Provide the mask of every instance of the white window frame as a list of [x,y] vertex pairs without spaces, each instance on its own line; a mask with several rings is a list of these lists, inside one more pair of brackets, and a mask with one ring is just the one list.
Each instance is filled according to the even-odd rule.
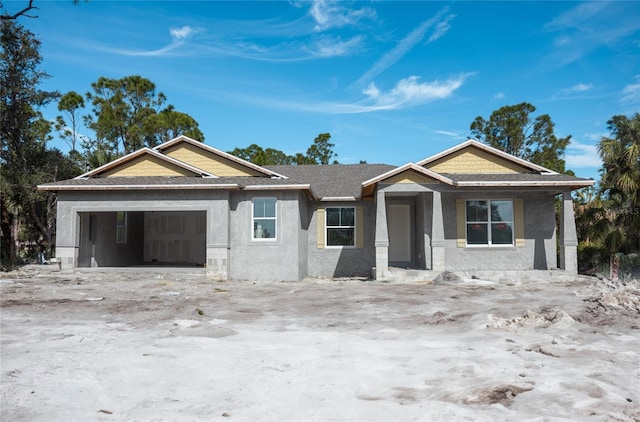
[[[128,222],[128,213],[125,211],[116,211],[116,244],[123,244],[127,243],[127,238],[128,232],[127,234],[128,228],[127,230]],[[122,215],[124,220],[121,225],[119,216]]]
[[[346,249],[355,249],[357,242],[357,214],[355,206],[334,206],[330,207],[325,207],[325,248]],[[353,225],[348,225],[346,226],[342,225],[336,226],[328,224],[329,209],[344,209],[349,208],[353,210]],[[353,245],[329,245],[329,229],[350,229],[351,227],[353,230]]]
[[[467,247],[476,248],[476,247],[483,248],[515,247],[515,211],[514,200],[511,198],[494,198],[492,199],[484,198],[465,199],[465,241]],[[493,222],[491,219],[491,205],[492,201],[511,202],[511,209],[512,219],[509,221],[505,221]],[[493,223],[507,223],[511,224],[511,243],[506,243],[492,244],[492,232],[491,228]],[[468,202],[472,202],[475,201],[487,201],[487,221],[469,221],[469,218],[467,214]],[[469,224],[485,224],[487,227],[487,244],[482,244],[474,243],[472,244],[468,243],[468,236],[467,229]]]
[[[276,197],[258,197],[252,198],[251,205],[251,237],[252,241],[265,242],[276,241],[278,237],[278,224],[277,220],[278,210],[278,201]],[[274,217],[257,217],[254,215],[255,207],[255,200],[274,200]],[[274,220],[274,228],[275,232],[274,237],[256,237],[257,231],[255,228],[256,226],[256,220]]]

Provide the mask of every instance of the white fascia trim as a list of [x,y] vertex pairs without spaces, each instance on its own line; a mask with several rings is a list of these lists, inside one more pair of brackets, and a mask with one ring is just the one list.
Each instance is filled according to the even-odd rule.
[[149,154],[155,157],[190,171],[197,175],[217,178],[217,176],[210,174],[210,173],[196,167],[156,151],[147,147],[144,147],[140,149],[99,167],[74,178],[75,179],[86,179],[93,175],[98,174],[111,168],[116,167],[120,164],[136,158],[145,154]]
[[49,191],[91,191],[95,190],[99,191],[116,190],[174,190],[181,189],[204,190],[234,190],[239,188],[238,184],[222,184],[214,185],[192,184],[164,184],[160,185],[79,185],[51,186],[37,185],[38,190]]
[[310,184],[298,184],[296,185],[248,185],[243,188],[243,190],[299,190],[310,189]]
[[594,185],[595,181],[592,180],[588,181],[527,181],[483,182],[468,181],[466,182],[456,182],[454,186],[465,187],[478,187],[487,186],[494,187],[529,186],[580,186],[585,187]]
[[273,176],[284,179],[288,179],[287,177],[252,163],[208,145],[203,142],[200,142],[186,136],[182,135],[155,147],[154,150],[160,151],[180,142],[180,141],[184,141],[214,154],[218,155],[242,165],[250,168],[266,175]]
[[417,164],[421,166],[437,160],[445,156],[472,145],[505,159],[516,163],[525,167],[530,168],[545,174],[558,174],[557,172],[512,155],[500,150],[482,143],[474,139],[470,139],[462,143],[446,150],[417,162]]
[[351,202],[359,200],[355,197],[351,196],[347,196],[345,197],[324,197],[319,200],[322,202]]
[[441,175],[433,171],[420,166],[414,163],[410,162],[394,169],[392,169],[380,175],[361,183],[363,187],[373,184],[377,183],[385,179],[408,170],[413,170],[421,174],[439,181],[452,186],[454,184],[452,180]]

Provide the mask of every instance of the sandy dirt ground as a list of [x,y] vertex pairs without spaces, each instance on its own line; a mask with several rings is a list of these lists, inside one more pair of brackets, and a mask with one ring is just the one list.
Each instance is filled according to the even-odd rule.
[[625,286],[582,277],[570,282],[495,283],[478,280],[433,284],[428,282],[386,283],[358,280],[311,280],[293,283],[214,282],[201,276],[176,273],[55,273],[44,267],[29,267],[1,275],[1,372],[0,419],[4,421],[227,420],[250,421],[467,421],[639,421],[640,417],[640,299],[637,282]]

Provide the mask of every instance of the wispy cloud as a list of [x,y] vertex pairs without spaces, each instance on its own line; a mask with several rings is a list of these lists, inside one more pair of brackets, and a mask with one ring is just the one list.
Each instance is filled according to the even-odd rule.
[[552,99],[567,99],[576,98],[576,94],[579,94],[590,90],[593,88],[593,84],[589,83],[590,84],[578,83],[568,88],[564,88],[555,93],[552,97]]
[[[600,141],[602,137],[608,136],[610,135],[606,132],[594,132],[590,133],[586,133],[582,136],[585,138],[595,142],[599,142]],[[571,141],[573,142],[569,145],[573,145],[575,142]]]
[[637,6],[630,2],[586,1],[564,12],[544,25],[544,31],[556,34],[553,43],[553,50],[545,60],[544,66],[558,67],[574,62],[591,53],[600,47],[613,48],[621,41],[637,32],[640,28],[640,20],[638,20]]
[[[404,109],[451,97],[455,91],[461,87],[466,79],[474,73],[465,73],[448,79],[444,81],[434,81],[421,83],[416,75],[398,81],[395,86],[387,91],[382,91],[373,83],[367,86],[363,91],[365,98],[349,102],[328,102],[290,101],[285,99],[261,97],[249,94],[228,93],[228,97],[236,101],[255,104],[260,106],[318,113],[337,114],[349,114],[366,113]],[[227,95],[217,92],[216,97]]]
[[370,83],[363,91],[371,104],[369,107],[376,109],[395,109],[417,104],[422,104],[451,96],[454,91],[459,88],[470,74],[464,74],[454,78],[443,81],[437,81],[420,83],[418,76],[413,76],[400,80],[391,90],[384,92],[380,91],[374,83]]
[[170,34],[174,39],[179,40],[183,40],[188,38],[194,34],[201,31],[200,29],[191,27],[191,26],[186,25],[180,28],[170,28]]
[[361,47],[364,41],[364,37],[360,36],[356,36],[343,42],[340,37],[326,37],[321,37],[310,44],[307,48],[312,55],[319,57],[329,57],[348,56]]
[[346,2],[320,0],[311,3],[307,2],[290,3],[295,6],[309,8],[309,12],[303,17],[289,21],[284,21],[280,18],[248,21],[236,21],[214,20],[208,29],[187,25],[169,28],[170,42],[161,48],[153,49],[115,48],[95,45],[90,48],[126,56],[148,56],[189,57],[206,56],[231,57],[268,62],[288,62],[347,56],[363,50],[365,35],[351,32],[349,36],[328,31],[329,29],[357,24],[366,18],[375,19],[375,10],[368,8],[353,9],[346,6]]
[[459,131],[436,130],[435,130],[434,133],[450,137],[456,140],[460,140],[467,139],[466,135]]
[[342,1],[328,0],[313,0],[309,9],[309,13],[316,23],[314,30],[321,31],[333,28],[337,28],[358,23],[364,19],[375,19],[376,15],[375,9],[366,7],[355,9],[347,7],[347,3]]
[[583,23],[590,20],[593,17],[599,15],[603,8],[607,7],[607,1],[588,1],[577,5],[577,6],[562,13],[546,24],[545,23],[545,28],[551,30],[563,29],[565,28],[578,26]]
[[[408,53],[414,46],[422,41],[431,27],[441,22],[442,16],[448,12],[449,8],[445,7],[438,12],[434,17],[424,21],[400,41],[389,51],[385,54],[366,72],[353,84],[357,86],[361,86],[367,83],[394,64]],[[443,22],[448,22],[453,15],[449,15]],[[443,35],[446,29],[442,29],[438,38]],[[438,32],[436,27],[434,34]]]
[[565,155],[566,164],[568,168],[598,168],[602,166],[602,162],[598,154],[596,145],[583,144],[578,142],[572,141],[567,148]]
[[634,76],[635,82],[627,85],[623,88],[621,97],[620,102],[624,104],[628,104],[636,108],[636,109],[640,109],[640,74]]
[[497,100],[505,98],[505,94],[503,92],[499,92],[495,94],[494,93],[493,99],[496,100]]
[[171,42],[164,47],[159,49],[151,50],[118,49],[106,48],[102,50],[126,56],[145,56],[149,57],[153,56],[184,55],[179,52],[179,47],[183,46],[188,39],[199,33],[204,32],[204,29],[186,25],[179,28],[170,28],[169,33],[171,37]]
[[427,43],[433,42],[442,37],[452,26],[448,23],[457,16],[455,14],[451,14],[446,16],[444,20],[438,23],[435,29],[432,34],[427,41]]

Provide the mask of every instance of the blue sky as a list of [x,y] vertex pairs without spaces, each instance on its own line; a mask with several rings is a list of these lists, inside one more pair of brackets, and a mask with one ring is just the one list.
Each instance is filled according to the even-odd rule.
[[[99,77],[117,78],[137,74],[153,81],[177,109],[197,119],[209,145],[226,151],[255,143],[291,154],[305,151],[319,133],[330,132],[340,163],[356,163],[360,160],[398,165],[422,159],[464,141],[470,133],[469,126],[477,115],[488,118],[493,109],[526,101],[536,106],[538,114],[549,114],[556,125],[557,136],[572,135],[573,142],[566,154],[567,165],[579,176],[598,178],[599,159],[594,145],[607,133],[606,122],[614,115],[640,111],[640,6],[632,1],[560,2],[306,1],[223,2],[219,1],[91,1],[73,6],[73,2],[36,0],[39,18],[19,20],[42,40],[43,69],[51,75],[44,88],[86,93]],[[11,12],[27,1],[4,1],[5,7]],[[58,111],[53,106],[45,110],[46,117],[53,119]]]

